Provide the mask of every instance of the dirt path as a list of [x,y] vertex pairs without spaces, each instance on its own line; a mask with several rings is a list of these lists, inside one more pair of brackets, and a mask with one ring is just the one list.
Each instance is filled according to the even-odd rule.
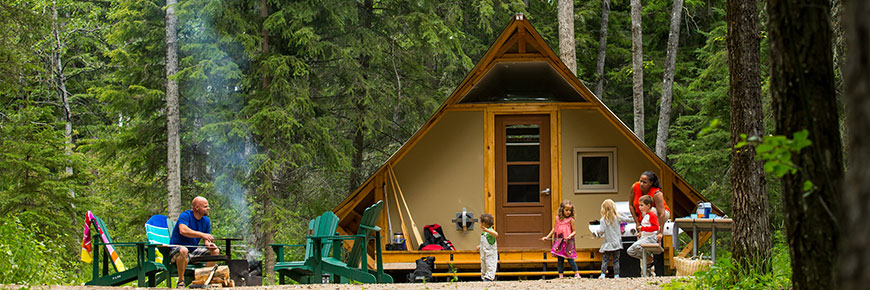
[[[335,289],[339,290],[352,289],[400,289],[404,290],[421,289],[625,289],[629,290],[650,289],[661,289],[661,285],[679,277],[657,277],[655,278],[630,278],[608,279],[601,280],[597,279],[582,278],[578,279],[570,278],[543,280],[476,282],[409,284],[400,283],[394,284],[364,284],[358,285],[340,284],[318,285],[290,285],[259,287],[237,287],[243,290],[252,290],[263,289],[267,290],[288,289]],[[117,290],[120,288],[114,287],[56,286],[42,287],[37,286],[30,289],[88,290]],[[6,289],[10,288],[15,289],[20,288],[12,285],[0,285],[0,288]]]

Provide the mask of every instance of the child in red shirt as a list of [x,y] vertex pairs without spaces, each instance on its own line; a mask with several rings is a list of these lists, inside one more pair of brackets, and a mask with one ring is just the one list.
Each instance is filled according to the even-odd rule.
[[[640,198],[639,205],[643,217],[640,225],[638,225],[639,233],[639,239],[627,249],[627,254],[632,257],[639,259],[642,259],[642,249],[641,244],[653,244],[657,243],[656,236],[659,229],[659,225],[658,218],[655,212],[651,210],[653,201],[651,197],[645,195]],[[654,276],[653,258],[650,254],[647,265],[641,265],[642,271],[646,271],[650,276]]]

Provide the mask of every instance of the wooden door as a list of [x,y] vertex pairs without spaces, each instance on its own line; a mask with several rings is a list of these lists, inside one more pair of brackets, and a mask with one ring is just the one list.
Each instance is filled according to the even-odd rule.
[[551,201],[550,138],[549,115],[496,115],[495,120],[495,162],[496,228],[499,233],[498,242],[500,248],[547,248],[548,243],[538,240],[551,230]]

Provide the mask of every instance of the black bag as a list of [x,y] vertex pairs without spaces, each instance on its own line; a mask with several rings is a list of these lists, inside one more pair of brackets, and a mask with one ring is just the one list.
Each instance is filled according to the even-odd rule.
[[413,272],[409,274],[409,282],[412,283],[431,282],[433,278],[432,274],[434,269],[435,257],[431,256],[423,257],[415,261],[416,268]]
[[[444,237],[443,231],[440,225],[435,224],[424,226],[424,234],[425,242],[421,244],[418,250],[423,250],[428,245],[436,245],[440,246],[444,250],[455,250],[455,248],[451,242]],[[432,250],[431,247],[424,250]]]

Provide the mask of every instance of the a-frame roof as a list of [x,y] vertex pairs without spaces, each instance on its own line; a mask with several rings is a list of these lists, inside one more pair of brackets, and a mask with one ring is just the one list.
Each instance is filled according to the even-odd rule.
[[[383,174],[399,161],[428,131],[444,114],[449,107],[461,104],[466,96],[479,85],[482,79],[497,66],[505,64],[544,62],[549,65],[551,70],[568,86],[576,93],[570,101],[584,103],[599,110],[610,122],[640,150],[642,154],[663,170],[667,170],[688,189],[681,190],[692,200],[706,200],[668,165],[657,156],[602,102],[575,76],[548,45],[522,14],[518,14],[513,17],[507,26],[489,49],[448,98],[411,138],[407,141],[374,173],[361,185],[335,208],[334,212],[341,214],[350,211],[362,200],[367,200],[373,198],[366,195],[375,177]],[[718,208],[713,208],[717,213],[722,214]]]
[[[555,85],[570,86],[573,101],[586,102],[597,101],[597,99],[589,89],[585,87],[549,47],[538,32],[534,29],[529,21],[521,14],[516,14],[493,44],[471,71],[443,104],[439,111],[445,107],[459,103],[472,91],[477,88],[481,81],[491,72],[498,69],[498,64],[515,63],[530,63],[541,62],[549,65],[550,71],[558,77],[555,81]],[[529,73],[526,77],[534,77],[533,73]]]

